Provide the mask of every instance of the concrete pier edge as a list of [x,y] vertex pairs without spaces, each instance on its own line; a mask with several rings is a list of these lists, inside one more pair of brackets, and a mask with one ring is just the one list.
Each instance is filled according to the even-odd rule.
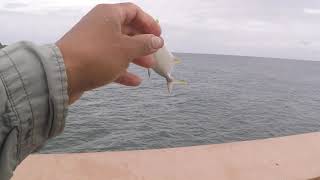
[[221,144],[189,147],[153,150],[118,152],[84,153],[66,154],[39,154],[29,156],[16,170],[13,180],[105,180],[109,179],[116,180],[211,180],[237,179],[256,180],[289,180],[312,179],[320,177],[320,132],[291,136],[259,140]]

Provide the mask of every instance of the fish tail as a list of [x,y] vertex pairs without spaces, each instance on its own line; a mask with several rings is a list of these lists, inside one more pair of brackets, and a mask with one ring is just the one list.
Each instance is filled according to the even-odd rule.
[[172,81],[167,81],[167,85],[169,94],[171,94],[173,87],[175,84],[182,85],[187,85],[188,83],[186,81],[182,80],[170,80]]

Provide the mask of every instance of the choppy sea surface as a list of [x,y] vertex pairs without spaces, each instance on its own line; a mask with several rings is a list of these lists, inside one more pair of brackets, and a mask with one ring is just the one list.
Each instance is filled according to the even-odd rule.
[[41,151],[42,153],[65,152],[84,152],[147,149],[177,147],[250,140],[291,135],[319,131],[320,127],[320,62],[288,60],[280,59],[233,56],[189,54],[176,54],[182,59],[182,63],[176,66],[173,74],[176,78],[188,81],[188,86],[180,85],[175,86],[172,94],[168,95],[165,82],[163,78],[154,73],[149,81],[146,70],[131,66],[131,71],[138,73],[145,79],[142,85],[136,88],[129,88],[114,84],[86,93],[78,102],[70,107],[65,129],[63,134],[49,141]]

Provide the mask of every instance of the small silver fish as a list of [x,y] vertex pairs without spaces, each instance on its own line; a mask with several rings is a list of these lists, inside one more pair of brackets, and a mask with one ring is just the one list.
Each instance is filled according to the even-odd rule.
[[[172,92],[173,86],[175,84],[183,84],[183,85],[187,84],[186,81],[181,80],[177,80],[171,75],[174,65],[180,63],[181,61],[177,58],[164,46],[163,47],[153,54],[153,56],[156,62],[154,66],[152,68],[156,73],[165,78],[167,82],[167,86],[169,94]],[[148,73],[150,79],[151,73],[150,68],[149,70],[148,68]]]

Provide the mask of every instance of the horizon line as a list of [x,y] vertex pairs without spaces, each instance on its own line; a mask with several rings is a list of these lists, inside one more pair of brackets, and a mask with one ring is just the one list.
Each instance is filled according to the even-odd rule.
[[258,58],[269,59],[286,60],[304,61],[311,61],[315,62],[320,61],[320,60],[304,59],[291,58],[277,57],[265,57],[261,56],[247,55],[231,54],[222,54],[206,53],[196,53],[180,52],[174,52],[172,53],[179,54],[189,54],[206,55],[210,55],[227,56],[234,56],[243,57]]

